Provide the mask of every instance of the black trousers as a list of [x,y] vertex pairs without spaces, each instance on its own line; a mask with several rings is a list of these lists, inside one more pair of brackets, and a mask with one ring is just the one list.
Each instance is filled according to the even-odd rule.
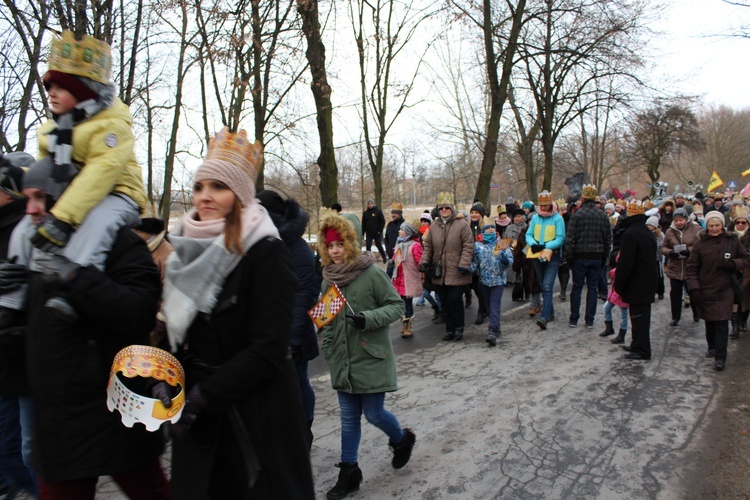
[[371,251],[371,247],[374,240],[374,242],[382,258],[386,260],[387,257],[382,245],[382,234],[378,233],[372,234],[367,233],[365,239],[365,246],[368,252]]
[[478,314],[482,314],[486,315],[487,313],[486,303],[484,295],[478,274],[474,274],[472,277],[472,283],[471,288],[477,296],[478,302]]
[[463,330],[464,326],[464,304],[462,300],[465,286],[439,286],[437,291],[440,299],[442,310],[445,320],[446,333],[455,333],[457,329]]
[[[683,290],[687,281],[685,281],[674,279],[670,279],[670,294],[671,316],[673,320],[680,320],[683,307]],[[691,301],[691,309],[695,315],[695,306]]]
[[558,278],[561,290],[565,291],[568,285],[570,278],[570,267],[566,261],[562,261],[558,269]]
[[630,304],[629,309],[632,333],[631,351],[639,354],[647,358],[651,358],[650,333],[651,309],[651,303],[646,304]]
[[728,341],[728,320],[721,320],[719,321],[705,321],[705,329],[708,348],[715,350],[715,359],[726,361]]

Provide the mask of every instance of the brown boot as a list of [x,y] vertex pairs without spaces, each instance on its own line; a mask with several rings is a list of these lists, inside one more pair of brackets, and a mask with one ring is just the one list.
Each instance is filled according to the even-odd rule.
[[413,317],[410,318],[402,320],[403,324],[402,334],[402,338],[412,338],[413,336]]

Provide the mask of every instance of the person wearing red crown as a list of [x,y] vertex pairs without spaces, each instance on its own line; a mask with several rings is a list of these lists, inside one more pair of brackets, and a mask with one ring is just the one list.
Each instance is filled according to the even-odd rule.
[[244,130],[233,134],[226,127],[210,141],[207,156],[194,175],[193,206],[170,236],[174,250],[167,262],[162,311],[171,348],[186,370],[187,401],[180,420],[173,428],[171,492],[174,498],[314,498],[312,474],[309,457],[310,431],[305,420],[295,368],[287,355],[297,280],[292,259],[267,210],[256,200],[255,181],[262,163],[262,145],[249,141]]

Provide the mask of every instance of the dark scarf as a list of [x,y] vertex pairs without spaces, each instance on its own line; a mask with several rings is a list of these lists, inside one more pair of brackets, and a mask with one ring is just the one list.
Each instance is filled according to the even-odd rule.
[[353,263],[329,264],[323,268],[323,278],[329,285],[333,285],[334,283],[340,287],[347,285],[356,279],[364,270],[375,262],[375,256],[371,253],[361,253]]

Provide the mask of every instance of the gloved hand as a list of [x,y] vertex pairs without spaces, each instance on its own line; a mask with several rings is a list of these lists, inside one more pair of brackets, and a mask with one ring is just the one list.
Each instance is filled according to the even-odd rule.
[[70,283],[73,279],[78,271],[82,267],[78,264],[71,261],[66,257],[61,255],[54,255],[48,259],[38,259],[36,262],[42,267],[42,271],[45,276],[54,277],[59,277],[63,282]]
[[542,251],[545,247],[544,245],[540,244],[534,244],[532,245],[531,246],[531,250],[533,253],[537,253]]
[[173,433],[179,435],[183,435],[187,432],[197,419],[200,413],[207,403],[200,389],[200,385],[195,385],[188,393],[186,397],[185,407],[178,422],[172,426]]
[[37,231],[31,239],[31,243],[38,249],[44,252],[50,252],[65,247],[71,236],[74,231],[70,225],[56,218],[52,215],[48,215],[37,228]]
[[25,265],[19,264],[15,264],[16,256],[10,261],[0,263],[0,295],[10,292],[17,289],[23,284],[27,283],[29,275],[28,269]]
[[304,346],[290,346],[290,350],[291,358],[293,362],[298,363],[304,361]]
[[691,252],[687,249],[684,249],[679,252],[679,255],[686,257],[689,257],[690,253]]
[[427,273],[429,269],[427,264],[419,264],[418,267],[418,271],[422,273]]
[[158,399],[162,403],[165,408],[169,408],[172,406],[172,402],[170,386],[166,382],[160,381],[151,387],[150,391],[152,398]]
[[719,264],[719,269],[729,272],[733,272],[736,271],[737,267],[734,261],[730,259],[723,259]]
[[365,317],[363,313],[360,312],[355,314],[346,314],[345,316],[347,323],[356,328],[361,330],[365,330]]
[[691,302],[693,305],[697,306],[702,303],[702,298],[701,294],[700,289],[695,289],[693,290],[689,290],[688,294],[689,294]]
[[673,250],[672,249],[669,253],[669,258],[673,259],[677,259],[679,257],[679,253]]
[[458,270],[462,275],[466,275],[471,274],[471,270],[467,268],[463,267],[458,267]]

